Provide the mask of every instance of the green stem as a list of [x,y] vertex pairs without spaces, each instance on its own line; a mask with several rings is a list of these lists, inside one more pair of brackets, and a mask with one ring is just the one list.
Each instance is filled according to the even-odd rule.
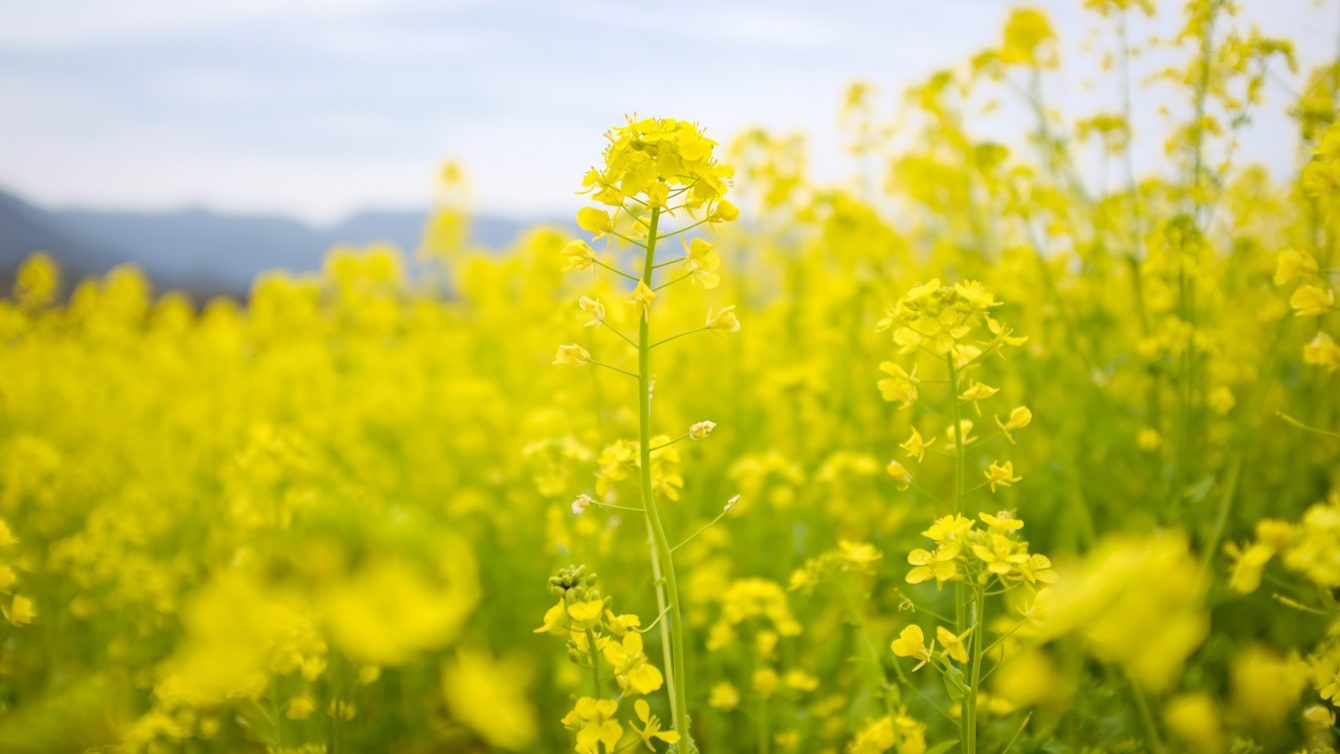
[[[954,505],[955,515],[963,515],[964,490],[966,482],[966,459],[964,437],[961,418],[959,373],[952,351],[946,357],[949,380],[949,396],[952,406],[952,417],[955,442],[955,458]],[[955,584],[955,633],[960,634],[965,630],[967,593],[967,588],[961,581]],[[975,699],[963,702],[963,712],[959,720],[961,746],[963,751],[972,754],[974,752],[967,747],[973,735],[970,710],[975,706]]]
[[[674,728],[682,737],[681,751],[690,752],[694,750],[690,733],[687,700],[683,620],[672,552],[652,489],[651,448],[651,403],[650,362],[651,342],[648,315],[640,317],[638,347],[640,478],[641,495],[651,537],[653,570],[659,570],[657,589],[663,594],[667,609],[662,631],[663,642]],[[650,286],[654,270],[657,233],[661,210],[655,207],[652,211],[648,232],[642,282]]]
[[967,727],[966,750],[969,754],[975,754],[977,750],[977,699],[981,681],[981,671],[983,652],[985,621],[985,595],[983,589],[975,589],[975,595],[971,666],[969,688],[967,694],[965,719]]

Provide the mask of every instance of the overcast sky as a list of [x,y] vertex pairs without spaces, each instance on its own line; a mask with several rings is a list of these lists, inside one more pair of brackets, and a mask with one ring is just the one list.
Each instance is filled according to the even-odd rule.
[[[862,77],[892,92],[995,41],[1011,3],[982,0],[792,0],[638,2],[386,0],[0,0],[0,187],[45,204],[122,208],[171,208],[197,204],[218,210],[286,213],[326,222],[354,209],[423,206],[439,162],[453,156],[465,163],[481,210],[527,216],[566,213],[578,204],[573,192],[584,169],[599,157],[602,131],[632,111],[698,120],[721,140],[748,125],[810,133],[816,174],[833,178],[844,171],[836,115],[846,83]],[[1325,60],[1336,51],[1340,9],[1308,0],[1241,0],[1245,18],[1259,22],[1264,33],[1295,38],[1305,65]],[[1281,116],[1263,114],[1247,139],[1245,155],[1282,168],[1292,161],[1293,131]],[[1071,59],[1094,21],[1078,0],[1034,2],[1050,11]],[[1115,105],[1110,89],[1083,94],[1080,85],[1095,66],[1073,60],[1053,94],[1083,110]],[[1283,86],[1271,84],[1271,108],[1287,105]]]

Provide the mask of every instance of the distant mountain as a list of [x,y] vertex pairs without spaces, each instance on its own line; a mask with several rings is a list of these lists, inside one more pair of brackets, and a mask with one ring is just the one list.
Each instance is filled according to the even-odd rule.
[[[278,268],[300,273],[318,269],[325,252],[334,245],[391,242],[409,254],[418,246],[427,216],[427,211],[362,211],[328,227],[315,227],[284,216],[223,214],[201,209],[160,212],[130,212],[78,209],[44,209],[0,191],[0,280],[7,294],[14,267],[33,250],[52,252],[71,278],[99,274],[117,264],[130,262],[142,268],[159,288],[178,288],[203,294],[244,293],[257,273]],[[533,222],[482,214],[471,220],[471,243],[498,250],[509,245]]]

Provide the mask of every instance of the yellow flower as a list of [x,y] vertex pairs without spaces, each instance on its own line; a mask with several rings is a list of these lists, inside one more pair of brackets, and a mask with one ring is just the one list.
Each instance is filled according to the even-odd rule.
[[641,315],[644,319],[649,316],[650,307],[657,295],[644,281],[639,281],[635,289],[629,298],[629,303],[637,307],[641,310]]
[[1012,432],[1026,427],[1032,422],[1032,414],[1030,409],[1025,406],[1020,406],[1015,408],[1011,411],[1008,419],[1003,423],[998,416],[994,419],[1002,433],[1013,445],[1015,441]]
[[691,439],[696,440],[702,440],[707,439],[716,427],[716,423],[708,420],[704,420],[693,424],[689,427],[688,434]]
[[37,616],[35,604],[31,598],[20,594],[15,594],[8,606],[3,606],[2,611],[5,619],[14,626],[19,627],[31,624]]
[[729,333],[735,333],[741,329],[741,325],[735,313],[736,305],[729,305],[714,313],[709,310],[706,322],[706,328],[714,332]]
[[1212,698],[1203,692],[1187,692],[1172,697],[1164,706],[1163,717],[1168,729],[1174,736],[1192,747],[1192,751],[1215,752],[1223,750],[1223,732],[1219,713]]
[[553,363],[555,365],[584,365],[590,362],[590,354],[585,348],[577,344],[566,344],[558,347]]
[[1290,248],[1282,251],[1278,254],[1274,282],[1279,287],[1295,280],[1309,279],[1316,275],[1319,269],[1316,261],[1311,255]]
[[577,222],[580,228],[593,234],[597,239],[613,228],[610,213],[591,207],[582,207],[577,214]]
[[659,718],[651,713],[649,704],[644,699],[637,699],[634,704],[635,713],[642,724],[641,728],[636,731],[648,751],[655,751],[655,747],[652,743],[654,739],[658,739],[668,744],[676,744],[680,738],[679,733],[674,731],[661,731]]
[[1162,445],[1162,438],[1160,433],[1155,429],[1151,427],[1145,427],[1138,430],[1136,438],[1137,446],[1142,450],[1148,452],[1153,452],[1158,450]]
[[19,543],[19,541],[14,535],[8,524],[2,519],[0,519],[0,548],[5,548],[10,547]]
[[724,200],[733,171],[715,160],[713,154],[716,143],[704,135],[699,128],[690,122],[668,118],[630,118],[626,124],[610,130],[602,167],[589,170],[582,180],[584,190],[593,192],[592,199],[609,206],[621,206],[627,197],[643,197],[642,203],[655,210],[665,210],[672,200],[680,202],[693,214],[705,208],[708,220],[723,222],[733,219],[739,212]]
[[905,490],[909,488],[912,482],[912,477],[909,471],[897,460],[890,460],[887,466],[886,470],[889,475],[894,478],[899,490]]
[[1001,511],[994,515],[986,513],[979,513],[980,520],[987,524],[991,534],[1007,534],[1022,529],[1024,525],[1023,521],[1017,518],[1010,511]]
[[641,620],[639,616],[635,614],[629,614],[617,615],[607,609],[606,614],[606,622],[611,632],[617,636],[622,636],[627,633],[639,629],[641,625]]
[[565,602],[561,599],[546,611],[541,626],[535,629],[533,633],[543,633],[556,634],[566,631],[569,623]]
[[974,555],[986,564],[989,572],[1001,576],[1009,574],[1020,564],[1027,562],[1029,557],[1019,543],[1014,542],[1001,534],[990,534],[988,540],[989,546],[978,544],[974,544],[971,549]]
[[1319,330],[1311,341],[1303,346],[1302,355],[1304,363],[1325,368],[1329,374],[1340,369],[1340,347],[1328,333]]
[[573,603],[567,607],[567,614],[577,630],[587,630],[597,628],[604,610],[604,601],[597,599]]
[[291,720],[307,720],[316,709],[316,703],[310,696],[302,695],[290,699],[287,708],[286,717]]
[[580,271],[589,268],[596,260],[595,252],[585,241],[575,240],[565,245],[561,251],[565,259],[562,271]]
[[960,663],[966,663],[969,658],[964,640],[972,633],[973,628],[969,628],[961,634],[957,635],[942,626],[937,626],[936,631],[937,638],[941,645],[943,654],[947,657]]
[[937,518],[927,530],[921,532],[922,535],[936,542],[947,542],[961,540],[974,526],[973,519],[957,514]]
[[516,750],[528,749],[539,733],[534,710],[527,696],[528,674],[513,661],[496,659],[485,652],[474,650],[462,650],[457,657],[445,663],[442,669],[442,687],[445,701],[453,719],[476,733],[493,748]]
[[587,313],[591,318],[583,324],[586,328],[600,325],[605,320],[605,309],[602,303],[597,299],[581,296],[579,300],[579,306],[583,312]]
[[952,448],[958,450],[960,446],[958,439],[960,434],[962,437],[962,446],[970,445],[978,439],[973,436],[974,422],[968,419],[962,419],[959,423],[959,431],[956,433],[954,426],[947,427],[945,433],[946,437]]
[[686,254],[684,262],[685,269],[694,282],[706,289],[712,289],[717,287],[719,283],[720,256],[713,248],[713,244],[701,238],[695,238],[690,242],[683,242]]
[[634,631],[625,634],[621,642],[609,642],[604,649],[605,658],[611,665],[621,689],[628,693],[640,695],[646,695],[660,688],[663,683],[663,677],[660,671],[649,662],[643,651],[642,633]]
[[1318,317],[1328,313],[1334,306],[1334,291],[1328,289],[1324,290],[1317,285],[1301,285],[1293,294],[1290,299],[1290,304],[1296,317]]
[[622,726],[615,717],[618,710],[618,701],[603,699],[599,700],[589,697],[580,697],[574,707],[561,721],[570,729],[576,730],[576,751],[580,754],[598,754],[602,744],[606,753],[615,751],[623,734]]
[[924,633],[918,625],[913,624],[904,628],[897,638],[891,642],[890,648],[894,655],[898,657],[914,658],[921,661],[912,669],[916,672],[932,660],[933,646],[926,646]]
[[948,542],[939,546],[933,553],[927,550],[918,548],[911,551],[907,558],[908,563],[914,566],[906,576],[907,583],[916,584],[934,578],[940,588],[945,582],[960,580],[960,576],[956,559],[962,547],[956,542]]
[[980,402],[995,395],[998,391],[998,389],[977,381],[973,381],[975,382],[960,395],[961,400],[971,401],[978,416],[981,416]]
[[1014,475],[1012,462],[1007,461],[1003,462],[992,462],[984,473],[992,492],[996,492],[998,486],[1008,487],[1023,479]]
[[910,437],[899,446],[904,449],[908,456],[914,458],[919,462],[924,462],[925,449],[934,443],[934,437],[930,442],[925,442],[917,429],[913,426]]
[[731,683],[722,681],[716,684],[711,688],[708,703],[711,707],[725,711],[733,710],[739,705],[741,697],[739,692]]
[[877,385],[884,400],[891,402],[898,402],[903,407],[909,406],[917,400],[919,394],[917,385],[920,381],[916,376],[916,365],[910,374],[899,365],[890,361],[885,361],[880,364],[880,370],[890,376],[878,381]]

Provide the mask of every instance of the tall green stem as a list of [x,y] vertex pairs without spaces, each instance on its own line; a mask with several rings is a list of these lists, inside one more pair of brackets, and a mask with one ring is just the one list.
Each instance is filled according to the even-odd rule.
[[[962,515],[964,511],[964,496],[966,481],[965,433],[962,425],[958,368],[952,352],[946,356],[955,445],[954,515]],[[975,754],[975,698],[964,700],[959,722],[961,747],[968,754]],[[960,634],[966,629],[968,589],[961,581],[955,584],[955,633]]]
[[[687,701],[683,620],[671,546],[666,535],[652,488],[651,463],[651,402],[650,355],[652,343],[649,328],[649,316],[644,312],[640,319],[638,347],[640,478],[641,496],[652,540],[651,555],[654,574],[657,570],[658,603],[663,599],[667,605],[662,627],[663,647],[675,730],[679,732],[683,740],[680,751],[690,752],[694,750],[690,733]],[[649,223],[644,266],[641,279],[649,288],[652,284],[660,209],[652,209]]]
[[985,589],[977,587],[974,591],[972,649],[969,684],[966,696],[965,713],[964,717],[967,722],[966,735],[966,753],[973,754],[977,751],[977,698],[981,682],[981,670],[985,635],[984,631],[985,605]]

